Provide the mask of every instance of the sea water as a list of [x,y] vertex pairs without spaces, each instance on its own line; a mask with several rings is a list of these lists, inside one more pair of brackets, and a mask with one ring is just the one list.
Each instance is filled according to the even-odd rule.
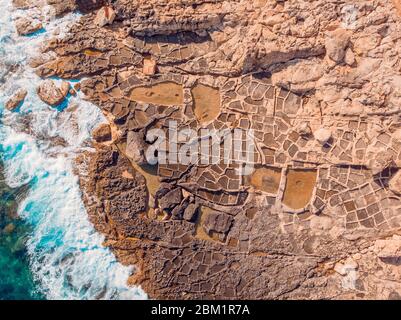
[[0,271],[0,295],[1,299],[16,299],[20,300],[33,299],[40,299],[44,298],[38,291],[34,282],[33,276],[29,267],[29,258],[25,243],[27,237],[31,231],[30,226],[22,219],[17,217],[18,202],[26,194],[26,188],[22,187],[14,189],[10,187],[5,183],[1,163],[0,164]]
[[[17,36],[13,22],[16,16],[26,14],[13,8],[10,0],[0,0],[0,104],[0,158],[3,164],[3,186],[12,190],[24,190],[24,195],[7,200],[14,202],[17,216],[13,222],[7,221],[16,225],[12,232],[2,232],[7,223],[1,224],[0,241],[0,299],[30,298],[63,299],[145,299],[146,295],[139,287],[127,287],[127,280],[134,270],[119,263],[110,250],[101,245],[105,238],[96,232],[89,221],[82,200],[77,178],[73,172],[73,162],[77,154],[90,146],[89,141],[92,130],[105,120],[98,108],[90,103],[83,101],[80,95],[69,98],[66,108],[52,108],[45,104],[37,97],[36,89],[41,80],[28,65],[28,59],[36,54],[41,43],[58,29],[61,37],[68,29],[68,25],[80,18],[75,12],[63,18],[46,22],[42,31],[28,37]],[[28,94],[22,106],[14,112],[9,112],[4,106],[8,98],[20,87],[27,90]],[[0,209],[9,214],[11,209],[5,204],[5,199],[0,199]],[[16,269],[3,267],[4,261],[8,264],[17,264]],[[13,251],[9,248],[15,241],[19,241],[17,250]]]

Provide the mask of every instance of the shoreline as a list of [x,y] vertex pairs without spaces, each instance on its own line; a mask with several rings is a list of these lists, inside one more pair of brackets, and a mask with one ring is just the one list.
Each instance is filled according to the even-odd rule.
[[[186,2],[177,1],[173,7],[163,0],[150,0],[148,4],[118,0],[111,5],[98,2],[72,25],[67,36],[48,41],[43,47],[41,59],[36,60],[35,73],[42,78],[79,79],[80,93],[102,113],[109,123],[96,129],[92,139],[95,153],[79,153],[76,164],[83,202],[90,220],[98,232],[105,236],[104,244],[124,266],[136,266],[137,271],[128,279],[129,285],[141,285],[151,298],[168,299],[365,299],[390,297],[401,291],[400,274],[396,267],[401,228],[399,172],[401,155],[401,128],[393,105],[399,102],[397,80],[401,75],[393,66],[398,64],[397,58],[388,62],[399,39],[393,36],[401,27],[401,18],[391,3],[383,2],[376,6],[357,8],[356,27],[346,24],[347,7],[332,0],[313,8],[306,2],[232,1],[219,0],[188,6]],[[198,132],[204,129],[253,131],[256,146],[252,163],[256,170],[252,177],[236,176],[237,163],[179,164],[173,163],[159,164],[151,191],[147,179],[131,164],[144,162],[144,151],[156,142],[145,137],[152,128],[168,133],[171,120],[177,122],[177,130],[191,129]]]

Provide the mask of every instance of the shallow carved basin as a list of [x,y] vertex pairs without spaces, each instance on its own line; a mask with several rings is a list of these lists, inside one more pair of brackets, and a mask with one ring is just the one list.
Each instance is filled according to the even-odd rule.
[[139,87],[132,89],[130,95],[130,99],[134,101],[168,106],[173,105],[178,105],[183,104],[183,86],[173,82],[162,82],[164,83],[159,83],[152,86],[145,86]]
[[207,123],[215,119],[220,113],[220,92],[218,88],[215,88],[201,84],[197,84],[191,90],[194,103],[194,112],[196,117],[201,124]]
[[262,167],[261,168],[257,168],[251,176],[250,183],[255,189],[274,194],[276,194],[279,188],[281,179],[281,169],[278,168]]
[[316,183],[317,174],[317,170],[311,170],[289,169],[287,176],[286,185],[284,193],[283,202],[285,205],[295,210],[304,208],[308,204],[311,199],[314,187]]

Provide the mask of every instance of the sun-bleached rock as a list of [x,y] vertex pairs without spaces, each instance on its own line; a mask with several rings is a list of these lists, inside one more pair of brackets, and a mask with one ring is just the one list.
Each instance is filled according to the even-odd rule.
[[399,129],[395,131],[392,135],[393,138],[401,142],[401,129]]
[[339,262],[337,263],[336,263],[334,267],[334,271],[341,275],[341,276],[345,276],[347,273],[344,267],[344,264]]
[[30,1],[28,0],[12,0],[12,5],[16,8],[20,9],[24,9],[29,8],[30,4]]
[[350,34],[347,30],[341,29],[337,29],[329,34],[325,42],[326,52],[328,57],[335,62],[338,63],[342,62],[345,56],[347,47],[349,43],[350,38]]
[[[181,298],[185,289],[185,298],[221,297],[226,298],[361,298],[389,297],[391,290],[401,292],[401,285],[395,281],[388,285],[393,271],[375,256],[372,249],[375,239],[399,229],[401,222],[397,209],[399,205],[397,180],[391,181],[388,176],[395,170],[384,170],[393,164],[392,159],[380,159],[382,151],[398,160],[401,142],[396,133],[401,102],[400,50],[401,46],[400,29],[401,22],[391,1],[346,1],[184,0],[117,0],[109,2],[117,15],[112,27],[102,28],[95,21],[95,12],[84,16],[73,28],[72,37],[59,37],[47,47],[47,52],[57,52],[57,57],[46,62],[40,75],[44,77],[85,78],[82,82],[82,95],[102,109],[119,137],[115,142],[94,145],[103,151],[94,153],[89,176],[90,191],[84,191],[89,214],[96,228],[115,244],[117,258],[124,263],[139,265],[142,272],[137,279],[151,298]],[[210,125],[235,127],[256,128],[260,158],[257,165],[270,167],[243,181],[245,189],[259,173],[267,178],[261,182],[279,185],[276,197],[267,197],[248,188],[245,203],[233,178],[216,167],[159,165],[155,170],[169,188],[158,196],[154,195],[153,168],[145,173],[149,187],[132,166],[134,161],[144,164],[143,151],[155,141],[144,141],[141,130],[164,127],[171,118],[186,126],[192,122],[195,103],[191,96],[191,89],[197,81],[220,89],[220,116]],[[316,179],[303,180],[301,171],[293,185],[298,189],[293,198],[302,197],[305,183],[312,184],[308,212],[299,212],[295,215],[282,211],[280,204],[290,186],[285,167],[316,172]],[[160,102],[144,103],[137,98],[135,88],[146,88],[146,96],[156,96],[150,88],[168,80],[183,86],[183,106],[162,106]],[[160,73],[156,77],[153,65],[143,66],[144,57],[151,57],[157,62]],[[357,290],[347,290],[341,282],[355,279],[358,272]],[[241,279],[256,272],[259,280],[244,286]],[[220,283],[204,282],[204,275],[219,274]],[[97,203],[93,205],[92,194],[99,194]],[[358,263],[351,261],[359,253]],[[336,270],[342,277],[332,272],[337,262]],[[261,262],[266,270],[260,274]],[[128,150],[121,149],[125,142]],[[370,164],[369,159],[379,162]]]
[[324,145],[327,143],[328,143],[332,136],[332,133],[330,129],[326,128],[320,128],[313,133],[315,138],[320,144]]
[[401,0],[392,0],[392,2],[395,8],[397,13],[401,16]]
[[144,152],[145,152],[145,145],[144,136],[142,131],[138,132],[133,131],[129,131],[127,136],[126,155],[133,161],[138,164],[146,164],[146,160]]
[[397,236],[393,236],[392,238],[388,239],[380,239],[375,241],[373,249],[374,253],[380,258],[388,261],[389,262],[393,261],[398,262],[401,258],[401,239]]
[[345,53],[344,61],[347,65],[352,66],[354,65],[356,61],[355,56],[351,48],[347,48],[346,52]]

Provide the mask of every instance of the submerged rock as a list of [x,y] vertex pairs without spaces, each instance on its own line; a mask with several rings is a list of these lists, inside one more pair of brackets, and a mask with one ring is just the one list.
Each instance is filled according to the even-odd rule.
[[13,111],[14,110],[23,103],[24,100],[27,95],[27,91],[24,89],[21,88],[16,91],[16,92],[6,103],[6,107],[9,111]]
[[15,229],[16,228],[14,224],[12,223],[7,224],[4,228],[3,231],[6,234],[11,234]]
[[64,80],[59,88],[55,82],[55,81],[49,79],[42,82],[37,89],[37,93],[40,99],[47,104],[54,107],[62,103],[67,96],[69,92],[70,88],[70,84]]

